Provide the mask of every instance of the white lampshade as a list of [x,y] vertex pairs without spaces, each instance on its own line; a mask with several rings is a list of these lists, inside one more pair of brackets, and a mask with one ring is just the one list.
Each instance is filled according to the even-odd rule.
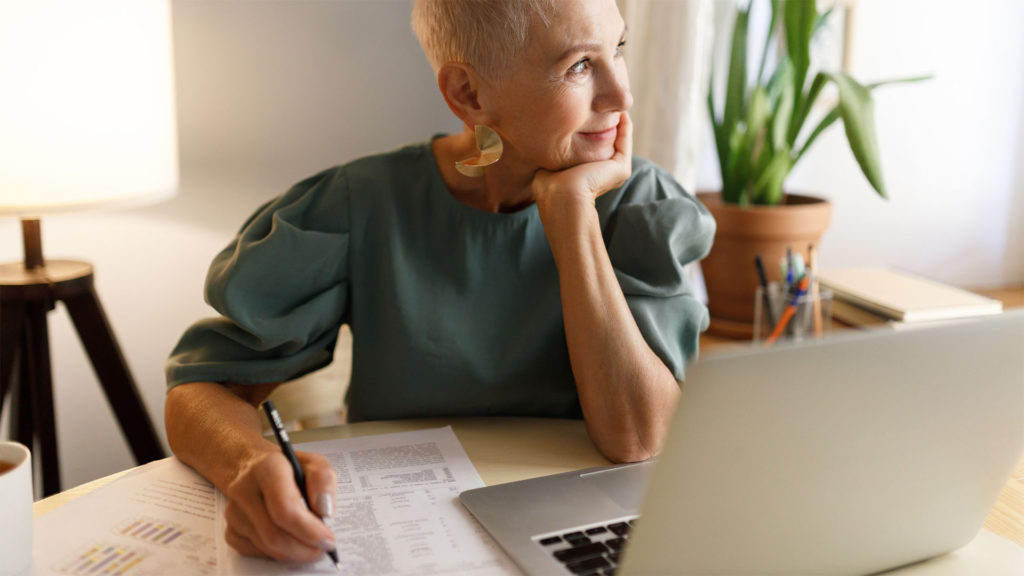
[[148,203],[169,197],[177,192],[178,174],[170,0],[2,0],[0,8],[0,216],[32,217],[47,213]]

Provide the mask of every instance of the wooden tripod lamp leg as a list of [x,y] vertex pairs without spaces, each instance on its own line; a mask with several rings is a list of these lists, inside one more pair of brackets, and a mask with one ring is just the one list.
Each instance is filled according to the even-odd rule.
[[34,459],[42,476],[42,493],[46,496],[59,492],[61,488],[47,323],[48,303],[40,301],[21,302],[5,300],[0,308],[0,365],[0,405],[6,395],[11,399],[10,420],[11,438],[31,448],[36,455]]
[[26,304],[28,321],[25,326],[26,339],[23,351],[27,353],[21,369],[25,374],[22,379],[21,402],[27,403],[30,399],[34,418],[33,426],[39,445],[38,456],[42,473],[42,486],[44,495],[48,496],[61,491],[61,485],[55,412],[48,333],[47,317],[50,307],[46,302],[32,302]]
[[82,261],[43,260],[39,220],[23,219],[22,224],[26,260],[22,263],[0,265],[0,409],[6,395],[11,398],[11,435],[30,447],[38,442],[44,494],[48,495],[60,491],[56,430],[46,317],[56,301],[63,301],[134,456],[139,464],[165,457],[165,453],[106,317],[96,296],[91,266]]
[[0,300],[0,412],[2,412],[5,400],[13,390],[15,373],[14,367],[21,348],[22,336],[22,329],[25,313],[23,304],[19,302]]
[[123,432],[139,464],[163,458],[165,453],[117,342],[98,299],[94,288],[91,286],[77,294],[63,298],[74,325]]
[[20,351],[20,361],[21,367],[19,380],[14,383],[11,391],[10,428],[10,437],[33,450],[35,446],[35,422],[32,389],[33,384],[31,373],[27,371],[31,363],[31,352],[24,346]]

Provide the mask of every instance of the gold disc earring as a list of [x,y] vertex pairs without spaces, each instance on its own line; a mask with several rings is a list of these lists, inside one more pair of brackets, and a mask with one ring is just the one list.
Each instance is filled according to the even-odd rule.
[[474,129],[477,148],[480,153],[476,156],[455,162],[456,169],[463,175],[476,178],[484,175],[485,167],[494,164],[500,159],[503,152],[503,143],[497,132],[485,125],[475,125]]

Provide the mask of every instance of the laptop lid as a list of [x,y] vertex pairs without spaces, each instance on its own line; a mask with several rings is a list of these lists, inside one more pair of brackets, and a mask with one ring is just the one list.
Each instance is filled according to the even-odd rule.
[[975,536],[1024,450],[1024,310],[915,330],[849,333],[812,344],[787,346],[707,359],[692,366],[642,508],[641,518],[625,551],[620,575],[645,574],[867,574],[932,557],[963,546]]

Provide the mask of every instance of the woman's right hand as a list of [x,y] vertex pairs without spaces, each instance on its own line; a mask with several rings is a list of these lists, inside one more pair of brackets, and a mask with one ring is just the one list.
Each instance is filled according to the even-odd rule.
[[176,456],[210,481],[225,494],[228,502],[225,510],[227,543],[242,554],[298,562],[313,562],[323,557],[325,549],[334,546],[334,534],[320,518],[333,515],[336,481],[334,471],[322,455],[304,452],[296,453],[305,473],[307,493],[317,514],[312,513],[303,500],[290,465],[277,445],[263,436],[263,422],[257,407],[279,384],[242,385],[229,383],[194,382],[177,386],[168,391],[165,403],[165,422],[169,444]]
[[335,474],[326,459],[320,454],[296,452],[307,478],[307,493],[316,515],[307,507],[297,486],[291,466],[279,449],[268,441],[266,450],[257,453],[243,462],[236,476],[224,492],[227,499],[225,514],[227,525],[225,541],[242,555],[267,557],[282,561],[305,563],[314,562],[324,557],[325,551],[336,548],[334,534],[321,519],[333,516],[335,481]]

